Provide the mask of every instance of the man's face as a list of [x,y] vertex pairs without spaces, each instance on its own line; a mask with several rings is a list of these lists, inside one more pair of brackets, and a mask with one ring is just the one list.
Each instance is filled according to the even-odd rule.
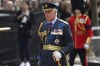
[[55,17],[56,16],[56,12],[53,8],[52,10],[44,10],[44,12],[45,16],[48,21],[52,21]]
[[80,14],[82,12],[78,9],[75,9],[74,13],[75,11],[75,14]]
[[23,2],[22,3],[21,7],[23,10],[27,10],[29,7],[29,5],[27,3]]

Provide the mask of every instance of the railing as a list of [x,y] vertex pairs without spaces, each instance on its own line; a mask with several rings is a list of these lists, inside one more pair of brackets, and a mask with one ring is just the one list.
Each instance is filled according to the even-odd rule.
[[[100,30],[100,26],[93,26],[92,29],[93,31],[98,30]],[[100,39],[100,36],[93,36],[92,39]]]

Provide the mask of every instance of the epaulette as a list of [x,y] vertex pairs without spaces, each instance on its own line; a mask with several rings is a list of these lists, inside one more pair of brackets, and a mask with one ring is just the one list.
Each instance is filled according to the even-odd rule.
[[59,19],[60,21],[66,24],[67,24],[69,23],[61,19]]

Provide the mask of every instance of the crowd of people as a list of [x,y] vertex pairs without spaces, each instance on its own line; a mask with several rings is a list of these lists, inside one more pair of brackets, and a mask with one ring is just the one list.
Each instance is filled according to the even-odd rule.
[[[30,32],[32,26],[35,22],[34,15],[33,11],[36,9],[40,8],[38,7],[42,8],[42,10],[45,16],[46,20],[41,23],[39,27],[38,34],[40,36],[41,42],[41,46],[42,48],[40,54],[40,66],[65,66],[67,65],[66,58],[65,56],[69,54],[69,62],[70,66],[72,66],[74,65],[74,61],[77,53],[78,54],[79,54],[82,64],[82,66],[88,66],[87,61],[87,53],[90,47],[91,42],[91,38],[93,35],[93,33],[91,29],[91,21],[89,17],[85,13],[87,9],[87,6],[85,9],[84,5],[84,1],[82,0],[76,0],[79,2],[77,3],[76,1],[72,0],[39,0],[41,1],[35,0],[30,0],[26,1],[22,0],[1,0],[0,6],[0,10],[14,11],[18,11],[16,15],[16,19],[15,20],[18,25],[18,35],[19,51],[19,55],[21,60],[21,64],[18,66],[30,66],[30,62],[28,50],[28,44],[30,37],[31,37]],[[97,12],[99,15],[100,18],[100,4],[99,0],[98,1],[98,5]],[[76,4],[73,4],[74,3]]]
[[[71,8],[71,3],[70,0],[28,0],[30,4],[30,7],[33,11],[36,11],[36,12],[39,11],[40,12],[41,11],[41,3],[45,2],[45,1],[50,2],[56,4],[57,6],[59,6],[59,16],[61,19],[66,20],[68,21],[69,17],[73,14],[71,11],[72,8]],[[21,3],[22,1],[25,1],[25,0],[0,0],[0,10],[6,10],[6,11],[18,11],[20,9]],[[100,21],[100,19],[99,18],[100,18],[100,1],[99,0],[97,0],[97,14],[98,14],[98,17],[99,17],[98,19]],[[88,5],[90,5],[90,0],[84,0],[87,1]],[[89,15],[91,19],[91,16]],[[64,14],[63,16],[62,14]],[[90,8],[89,9],[90,10]],[[90,13],[89,13],[90,14]]]
[[[12,11],[16,11],[20,9],[22,2],[22,1],[26,1],[24,0],[0,0],[0,10],[5,10]],[[38,1],[36,0],[28,0],[30,4],[30,7],[36,9],[34,8],[38,8]]]
[[[65,20],[69,18],[67,17],[70,17],[72,15],[71,8],[72,10],[71,5],[71,4],[70,0],[28,0],[30,4],[30,6],[29,6],[32,10],[36,10],[40,8],[41,8],[41,3],[45,2],[45,1],[53,3],[58,6],[59,6],[59,14],[61,17],[61,18]],[[23,1],[28,1],[26,0],[0,0],[0,10],[14,11],[16,11],[20,9],[21,3]],[[98,0],[97,1],[97,13],[100,18],[100,1]],[[85,3],[89,3],[87,4],[90,5],[90,0],[83,0],[87,2]],[[64,14],[64,15],[61,14],[65,13]],[[68,18],[65,18],[66,17]]]

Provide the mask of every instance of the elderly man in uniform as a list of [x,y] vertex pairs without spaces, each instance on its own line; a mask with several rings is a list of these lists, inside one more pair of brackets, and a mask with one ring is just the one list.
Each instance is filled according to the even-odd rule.
[[57,17],[57,6],[51,3],[45,2],[42,4],[44,15],[45,13],[46,20],[41,23],[38,31],[38,35],[40,36],[41,42],[41,46],[42,50],[41,48],[40,59],[40,66],[67,66],[66,60],[65,56],[73,49],[73,44],[72,35],[69,24],[66,22],[58,18]]

